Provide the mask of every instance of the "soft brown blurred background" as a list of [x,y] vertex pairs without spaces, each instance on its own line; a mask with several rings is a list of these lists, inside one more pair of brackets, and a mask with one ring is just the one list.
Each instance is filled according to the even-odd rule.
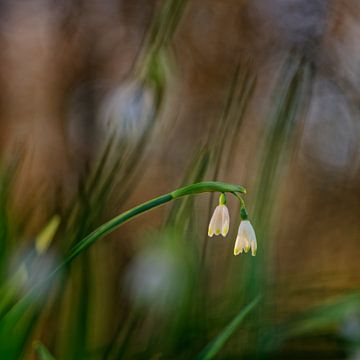
[[[267,284],[275,294],[275,317],[278,321],[329,298],[360,287],[359,248],[360,220],[359,122],[360,4],[354,0],[335,1],[313,0],[222,0],[192,0],[187,3],[171,43],[174,63],[168,74],[166,90],[159,117],[140,157],[141,167],[134,180],[135,188],[121,204],[112,204],[113,213],[179,186],[191,159],[201,147],[216,141],[231,82],[238,67],[247,69],[256,82],[240,126],[231,130],[236,141],[218,175],[220,180],[244,184],[249,191],[248,204],[254,203],[267,141],[272,125],[271,115],[281,94],[275,91],[283,76],[282,67],[290,52],[298,54],[311,68],[310,84],[306,89],[306,110],[296,119],[294,139],[281,150],[276,189],[270,199],[273,218],[271,232],[274,240],[271,250],[273,277],[267,278]],[[46,220],[49,205],[58,202],[58,189],[62,187],[63,203],[69,202],[76,191],[79,180],[111,134],[112,128],[107,125],[107,117],[115,117],[128,90],[136,81],[136,70],[153,16],[165,1],[127,0],[51,1],[47,0],[3,1],[0,10],[0,127],[2,156],[8,158],[20,153],[24,156],[16,186],[14,205],[19,213],[31,211],[27,231],[30,235]],[[122,241],[111,241],[111,248],[99,248],[112,264],[105,275],[109,282],[100,286],[102,303],[117,302],[114,298],[108,299],[106,291],[112,293],[122,267],[115,264],[126,262],[132,257],[134,236],[162,223],[165,210],[159,210],[126,226],[121,235]],[[208,243],[209,263],[216,263],[217,272],[226,274],[232,243],[222,247],[212,241]],[[266,248],[258,238],[259,253]]]

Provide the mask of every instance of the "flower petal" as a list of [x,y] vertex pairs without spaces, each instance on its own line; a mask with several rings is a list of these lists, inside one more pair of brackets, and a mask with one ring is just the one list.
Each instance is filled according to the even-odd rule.
[[227,205],[221,205],[222,209],[222,220],[221,233],[224,238],[227,234],[229,230],[229,228],[230,218],[228,208],[225,206]]
[[252,256],[256,256],[257,248],[257,242],[255,241],[251,241],[251,250]]
[[239,255],[242,251],[241,240],[240,236],[238,235],[235,242],[234,253],[235,256]]
[[211,238],[215,233],[215,235],[219,235],[221,233],[222,215],[221,207],[218,205],[215,209],[209,224],[208,234]]

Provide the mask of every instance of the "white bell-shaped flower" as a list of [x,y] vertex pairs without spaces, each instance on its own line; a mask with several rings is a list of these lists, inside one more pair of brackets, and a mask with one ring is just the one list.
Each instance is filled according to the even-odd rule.
[[216,207],[209,224],[208,233],[208,234],[211,238],[214,234],[216,235],[220,235],[220,234],[224,237],[226,236],[229,230],[230,220],[229,212],[227,206],[225,205],[226,201],[225,195],[221,194],[219,201],[219,205]]
[[234,255],[238,255],[244,251],[246,253],[251,249],[252,256],[256,256],[257,246],[257,242],[255,233],[254,229],[249,220],[242,220],[239,227],[234,249]]

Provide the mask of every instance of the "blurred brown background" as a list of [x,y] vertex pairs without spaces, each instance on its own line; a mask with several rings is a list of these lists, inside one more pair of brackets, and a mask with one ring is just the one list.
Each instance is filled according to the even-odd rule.
[[[194,0],[188,2],[172,42],[176,61],[176,70],[171,74],[159,121],[143,156],[144,169],[137,178],[138,186],[123,208],[177,187],[191,158],[200,146],[215,140],[219,134],[212,129],[220,121],[229,87],[237,66],[246,64],[256,79],[256,85],[236,139],[236,146],[230,155],[229,166],[221,170],[220,179],[246,185],[250,204],[257,179],[270,122],[270,115],[275,102],[273,94],[284,59],[291,50],[300,53],[312,67],[308,110],[300,121],[296,141],[289,160],[281,174],[273,206],[276,221],[272,227],[277,246],[272,250],[275,263],[276,282],[268,284],[278,293],[278,316],[321,301],[325,298],[360,286],[359,256],[360,208],[359,134],[360,56],[360,3],[354,0],[335,1],[313,0],[269,0],[236,1]],[[36,201],[55,201],[58,187],[63,186],[65,198],[70,198],[78,180],[90,160],[95,157],[110,131],[104,124],[104,106],[112,99],[119,102],[124,84],[131,83],[134,69],[154,12],[163,1],[134,0],[12,1],[2,0],[0,10],[0,119],[1,153],[10,158],[19,148],[26,154],[17,186],[15,206],[20,209],[32,205],[34,229],[47,213]],[[161,223],[161,210],[126,227],[127,234],[153,223]],[[210,253],[224,251],[223,260],[218,260],[216,265],[225,268],[230,246],[224,250],[210,243]],[[119,252],[125,251],[129,257],[131,252],[120,247]],[[263,246],[259,238],[259,252]]]

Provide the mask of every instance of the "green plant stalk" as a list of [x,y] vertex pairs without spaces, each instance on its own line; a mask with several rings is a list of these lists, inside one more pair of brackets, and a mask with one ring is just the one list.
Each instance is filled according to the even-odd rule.
[[33,301],[33,297],[37,297],[38,289],[44,283],[48,282],[61,270],[99,239],[114,231],[121,225],[139,215],[166,203],[184,196],[210,192],[230,193],[235,194],[241,193],[245,194],[246,190],[244,187],[221,182],[214,182],[210,181],[197,183],[183,187],[164,195],[155,198],[139,205],[113,218],[96,229],[76,244],[70,251],[63,262],[42,282],[37,284],[6,313],[0,322],[0,339],[4,329],[8,328],[4,324],[12,323],[10,318],[18,318],[27,308]]
[[133,218],[141,214],[168,202],[184,196],[197,194],[207,192],[219,192],[224,193],[228,192],[233,193],[246,193],[245,187],[219,182],[201,182],[180,188],[172,192],[155,198],[139,205],[115,217],[102,225],[84,238],[71,249],[63,264],[60,265],[61,267],[69,263],[82,252],[85,250],[97,240],[114,231],[121,225]]

